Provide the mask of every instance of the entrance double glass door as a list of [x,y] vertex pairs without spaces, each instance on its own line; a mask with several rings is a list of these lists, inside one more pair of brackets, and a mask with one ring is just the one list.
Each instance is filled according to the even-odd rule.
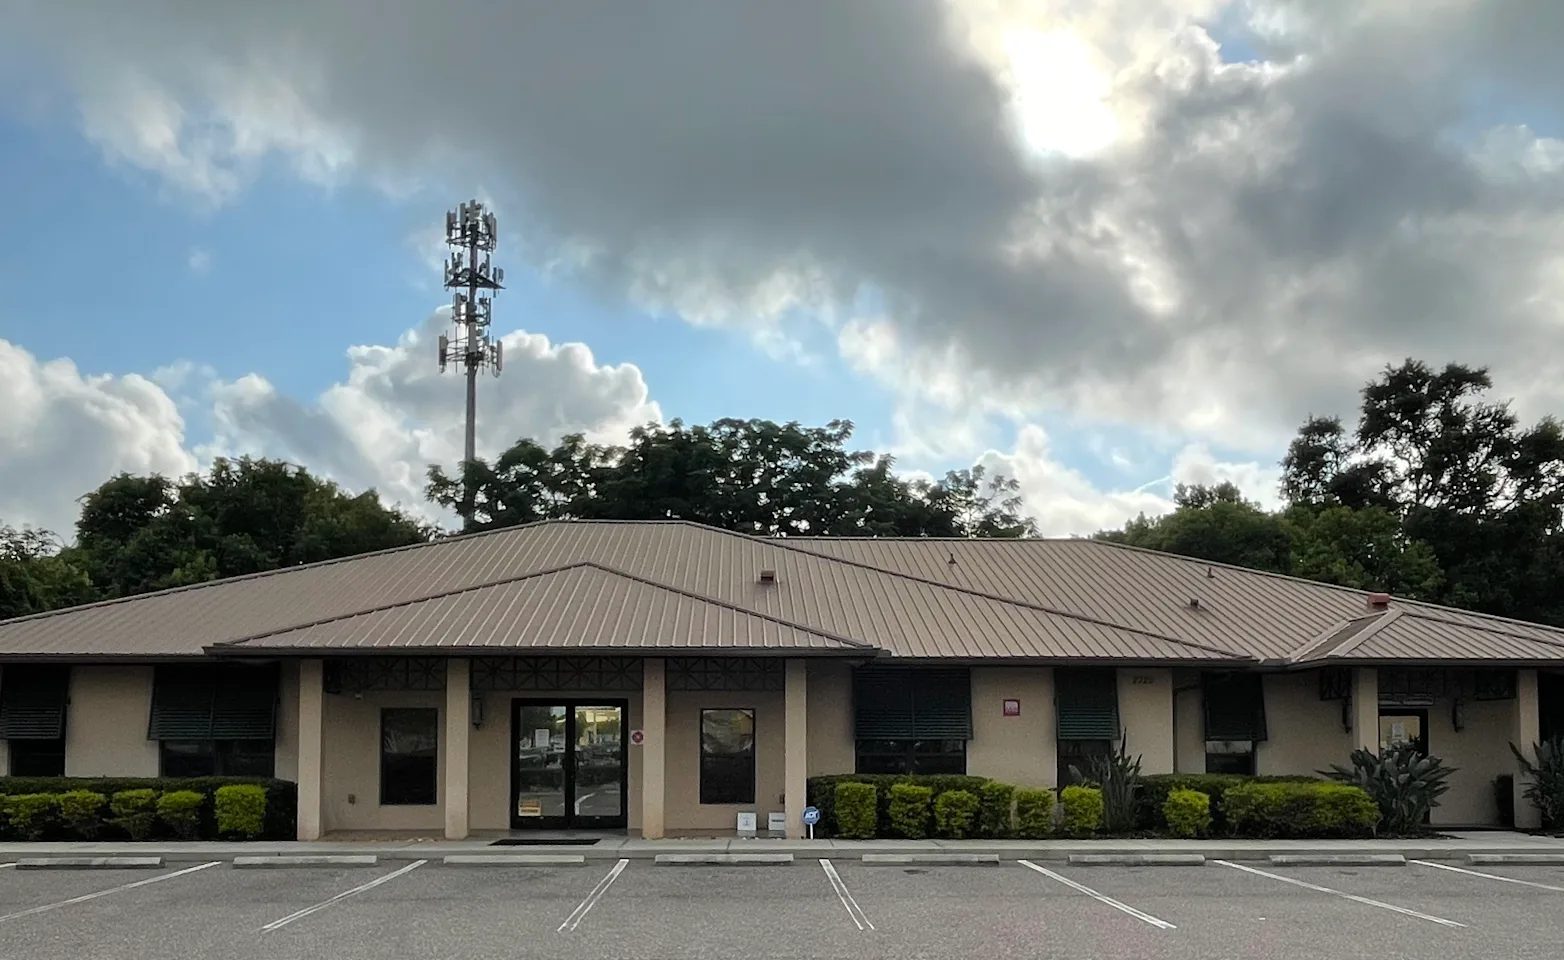
[[625,720],[628,704],[623,701],[517,701],[513,705],[512,827],[520,828],[559,829],[619,829],[627,826],[627,765]]

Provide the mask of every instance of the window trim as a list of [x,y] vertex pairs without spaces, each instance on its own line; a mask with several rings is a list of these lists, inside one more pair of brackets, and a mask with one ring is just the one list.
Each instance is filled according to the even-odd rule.
[[[697,791],[698,803],[703,806],[755,806],[759,795],[758,786],[759,773],[758,754],[758,710],[754,707],[717,706],[700,708],[698,724],[698,776]],[[750,743],[747,751],[750,771],[748,799],[707,801],[706,782],[706,762],[708,755],[705,749],[705,718],[708,713],[729,713],[733,712],[748,714],[750,722]],[[744,756],[740,754],[721,754],[725,757]]]
[[[441,802],[441,762],[444,745],[442,733],[441,708],[433,706],[382,706],[379,711],[378,737],[379,767],[378,801],[380,806],[403,807],[427,807],[438,806]],[[435,750],[432,800],[423,801],[387,800],[386,760],[389,755],[385,748],[386,723],[388,715],[394,712],[411,712],[434,714]]]

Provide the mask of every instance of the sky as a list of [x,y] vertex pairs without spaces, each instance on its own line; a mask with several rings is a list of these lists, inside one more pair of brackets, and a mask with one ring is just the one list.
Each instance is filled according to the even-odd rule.
[[1083,534],[1169,509],[1173,484],[1235,481],[1252,499],[1274,505],[1279,457],[1307,415],[1352,415],[1362,383],[1403,358],[1486,365],[1524,418],[1564,411],[1564,59],[1564,5],[1548,0],[855,0],[488,3],[483,0],[278,0],[261,6],[191,0],[0,0],[0,471],[0,522],[71,532],[79,497],[118,472],[184,474],[225,455],[277,456],[446,523],[420,493],[428,464],[454,465],[462,453],[462,378],[437,371],[435,340],[448,324],[440,273],[444,211],[475,197],[497,212],[507,288],[495,302],[493,334],[505,340],[505,371],[480,383],[479,454],[492,457],[522,436],[550,443],[573,431],[610,443],[639,423],[736,417],[857,424],[856,444],[895,455],[900,470],[933,475],[976,464],[1013,477],[1045,534]]

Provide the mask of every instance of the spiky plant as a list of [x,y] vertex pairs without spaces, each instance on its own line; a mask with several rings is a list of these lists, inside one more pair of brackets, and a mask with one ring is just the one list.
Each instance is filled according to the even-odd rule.
[[1543,742],[1533,744],[1536,762],[1525,756],[1513,743],[1509,745],[1518,760],[1522,773],[1529,781],[1522,794],[1540,813],[1543,828],[1554,832],[1564,828],[1564,737],[1554,736]]
[[1072,764],[1068,769],[1075,781],[1100,787],[1103,795],[1103,830],[1109,834],[1130,832],[1135,827],[1137,808],[1137,796],[1141,783],[1141,756],[1132,757],[1127,753],[1127,734],[1120,741],[1110,754],[1090,757],[1086,774]]
[[1440,758],[1422,755],[1411,742],[1392,746],[1379,753],[1360,748],[1350,755],[1350,766],[1334,765],[1322,774],[1343,783],[1361,788],[1374,800],[1380,811],[1379,833],[1392,835],[1410,835],[1423,832],[1431,809],[1438,806],[1438,798],[1449,789],[1448,779],[1457,770],[1446,766]]

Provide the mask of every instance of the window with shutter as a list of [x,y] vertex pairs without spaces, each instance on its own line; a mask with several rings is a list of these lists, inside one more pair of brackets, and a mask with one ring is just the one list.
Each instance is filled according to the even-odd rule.
[[863,740],[968,740],[972,735],[970,671],[966,669],[881,666],[859,667],[854,676],[855,739]]
[[69,679],[69,666],[20,664],[6,666],[0,670],[0,740],[60,740],[64,738]]
[[1205,741],[1263,741],[1267,739],[1262,676],[1254,673],[1208,673],[1202,675],[1205,733]]
[[212,664],[161,664],[156,668],[148,738],[161,741],[252,740],[274,740],[278,676],[276,665],[258,666],[228,663]]
[[1121,735],[1117,696],[1117,676],[1114,668],[1060,668],[1055,671],[1055,697],[1058,740],[1118,741]]

